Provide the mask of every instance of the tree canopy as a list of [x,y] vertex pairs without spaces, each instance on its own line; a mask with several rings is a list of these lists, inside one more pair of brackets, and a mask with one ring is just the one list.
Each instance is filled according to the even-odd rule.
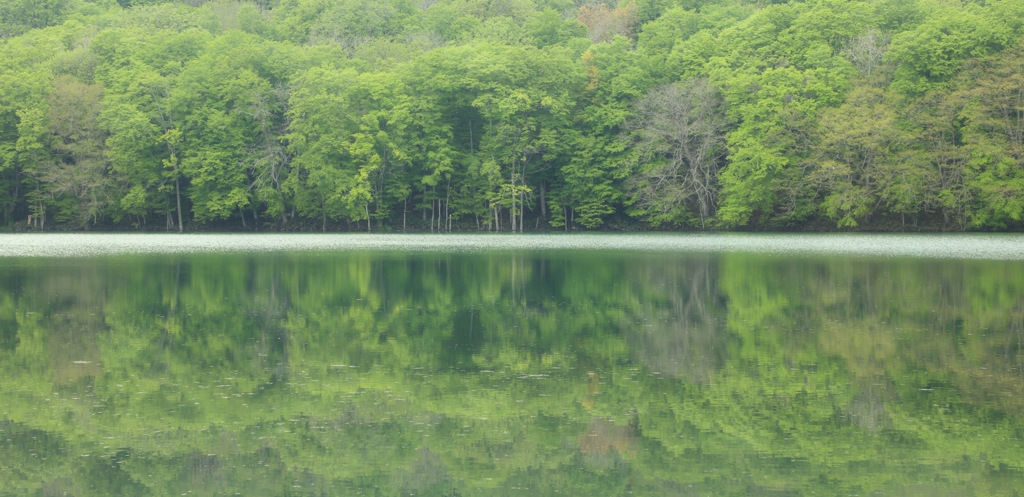
[[580,229],[895,230],[1004,230],[1024,228],[1024,83],[1021,72],[1024,1],[816,0],[768,3],[748,0],[363,0],[11,0],[0,5],[0,212],[8,229],[199,229],[408,231]]

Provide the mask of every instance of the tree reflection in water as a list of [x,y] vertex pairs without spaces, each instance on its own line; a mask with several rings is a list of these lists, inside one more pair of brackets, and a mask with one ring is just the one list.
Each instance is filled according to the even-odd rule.
[[802,258],[732,254],[682,256],[602,252],[135,256],[70,260],[21,260],[0,266],[0,484],[3,494],[358,495],[485,495],[530,492],[546,495],[841,493],[911,494],[943,491],[1006,496],[1024,485],[1024,380],[1024,267],[995,262]]

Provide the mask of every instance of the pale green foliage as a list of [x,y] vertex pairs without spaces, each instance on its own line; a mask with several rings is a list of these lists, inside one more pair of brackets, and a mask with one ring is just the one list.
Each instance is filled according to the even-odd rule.
[[[68,157],[43,129],[54,81],[61,78],[98,89],[102,97],[96,120],[105,199],[91,221],[112,228],[168,228],[322,229],[436,230],[622,227],[628,225],[730,229],[1013,229],[1024,226],[1024,190],[1013,100],[1021,83],[1012,65],[1024,28],[1024,0],[961,4],[932,0],[820,0],[759,5],[729,0],[712,2],[657,0],[576,6],[564,0],[243,0],[23,2],[11,0],[0,9],[0,87],[0,204],[6,225],[35,216],[82,208],[47,185],[57,177],[32,173],[53,156]],[[670,153],[642,154],[630,137],[666,135],[672,125],[628,130],[626,123],[642,121],[636,103],[656,98],[657,88],[700,79],[722,97],[724,153],[703,184],[704,200],[688,205],[686,175],[664,174]],[[644,189],[645,179],[658,178],[658,189]]]

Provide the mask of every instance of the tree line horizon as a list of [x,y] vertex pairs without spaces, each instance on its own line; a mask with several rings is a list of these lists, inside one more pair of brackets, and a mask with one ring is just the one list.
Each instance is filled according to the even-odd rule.
[[10,0],[0,7],[0,209],[6,229],[200,230],[522,231],[579,229],[989,231],[1024,229],[1024,0],[821,0],[774,2],[733,0],[261,0]]

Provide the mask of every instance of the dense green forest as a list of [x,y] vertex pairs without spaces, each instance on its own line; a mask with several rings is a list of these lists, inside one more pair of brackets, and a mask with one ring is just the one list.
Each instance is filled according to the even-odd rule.
[[1024,477],[1024,304],[1024,266],[995,261],[864,260],[728,254],[689,256],[563,252],[543,254],[225,254],[129,256],[56,263],[51,259],[7,260],[0,273],[0,495],[187,495],[564,496],[812,496],[1020,496]]
[[1024,0],[813,0],[782,3],[740,0],[448,0],[1,0],[0,16],[0,210],[9,229],[516,231],[544,229],[1004,230],[1024,228]]

